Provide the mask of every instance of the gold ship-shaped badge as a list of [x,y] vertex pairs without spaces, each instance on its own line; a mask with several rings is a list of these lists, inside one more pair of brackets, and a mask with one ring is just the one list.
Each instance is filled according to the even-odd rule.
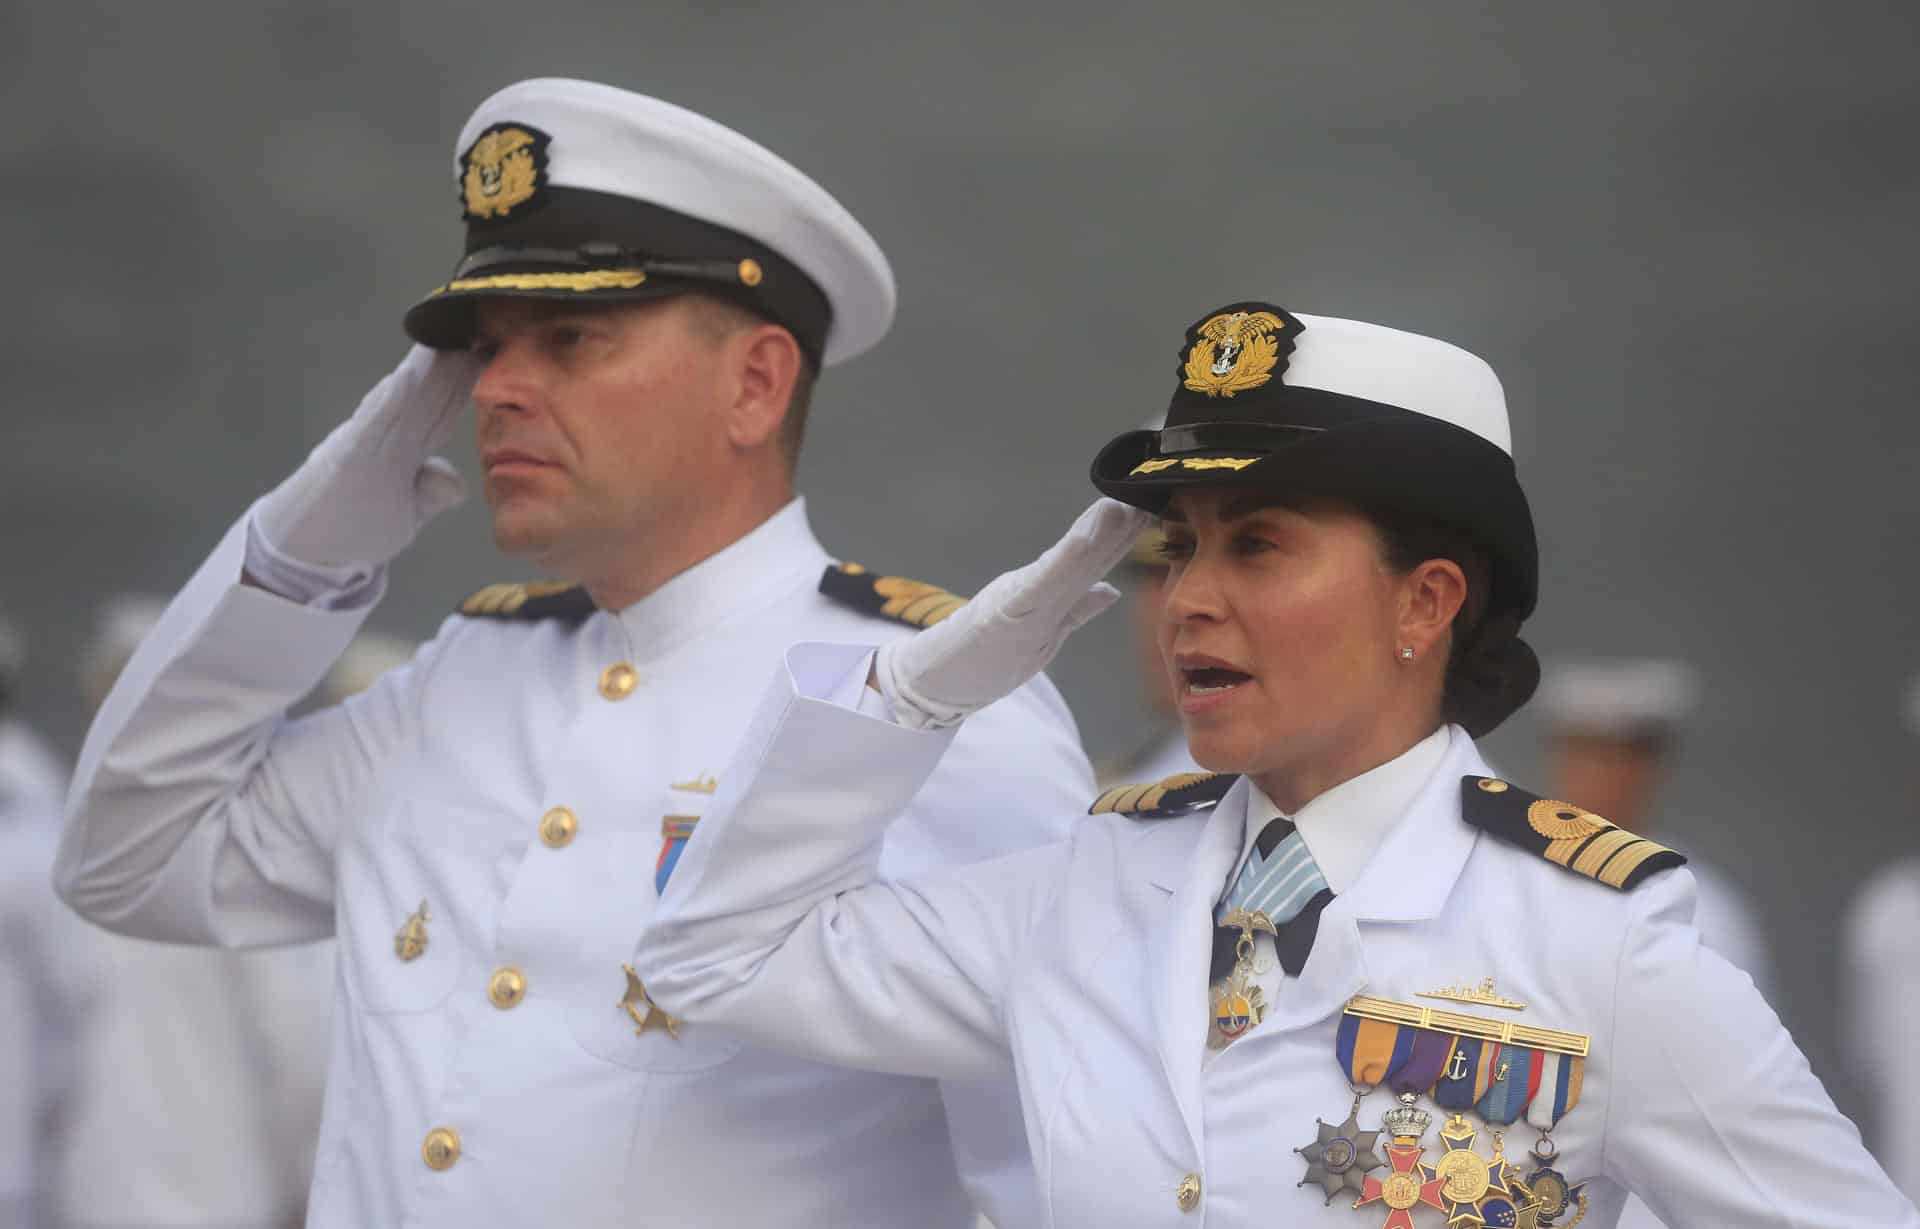
[[687,792],[711,795],[717,791],[718,784],[717,779],[709,774],[703,773],[694,779],[670,784],[669,788],[674,791]]
[[429,941],[427,925],[430,920],[428,902],[423,899],[418,909],[409,915],[395,936],[395,954],[403,962],[409,962],[416,959],[426,951]]
[[1525,1010],[1526,1003],[1501,996],[1496,991],[1494,978],[1490,976],[1482,979],[1478,986],[1450,985],[1433,991],[1419,992],[1418,997],[1434,998],[1519,1011]]

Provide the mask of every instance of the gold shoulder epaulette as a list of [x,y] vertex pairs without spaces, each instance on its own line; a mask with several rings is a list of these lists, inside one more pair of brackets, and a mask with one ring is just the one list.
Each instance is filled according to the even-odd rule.
[[468,597],[459,605],[459,613],[471,617],[530,621],[555,618],[578,622],[592,614],[596,607],[584,587],[564,582],[547,581],[520,583],[499,583],[486,586]]
[[858,564],[843,563],[827,567],[819,584],[819,591],[831,600],[850,606],[865,613],[921,628],[940,622],[964,604],[966,599],[932,585],[902,577],[873,575]]
[[1562,867],[1619,890],[1630,890],[1655,872],[1684,864],[1685,857],[1673,850],[1639,836],[1577,806],[1532,794],[1498,778],[1467,776],[1462,779],[1462,810],[1465,821],[1503,840],[1529,850]]
[[1101,793],[1089,808],[1088,814],[1117,813],[1140,819],[1158,819],[1173,818],[1214,807],[1238,778],[1237,774],[1193,772],[1173,775],[1157,782],[1116,786]]

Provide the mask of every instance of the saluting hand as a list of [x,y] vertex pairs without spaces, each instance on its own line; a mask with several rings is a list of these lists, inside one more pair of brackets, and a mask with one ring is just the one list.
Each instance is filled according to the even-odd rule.
[[484,364],[480,358],[464,351],[438,351],[415,345],[395,369],[368,393],[351,417],[327,436],[293,474],[257,504],[256,526],[269,545],[292,561],[324,567],[385,565],[405,549],[428,520],[464,499],[464,484],[450,462],[431,453],[449,440]]
[[1032,563],[1000,576],[942,622],[878,650],[873,679],[901,722],[914,728],[954,725],[973,712],[1009,694],[1046,667],[1070,634],[1117,600],[1118,590],[1100,579],[1127,554],[1136,536],[1153,520],[1149,513],[1103,497],[1081,514],[1067,534]]

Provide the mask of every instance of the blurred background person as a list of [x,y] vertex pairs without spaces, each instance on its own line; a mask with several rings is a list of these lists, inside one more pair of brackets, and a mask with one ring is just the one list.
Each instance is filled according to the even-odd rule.
[[[1671,831],[1657,821],[1656,797],[1672,769],[1686,722],[1699,704],[1698,674],[1689,665],[1675,660],[1622,658],[1549,663],[1534,705],[1549,737],[1549,771],[1554,798],[1580,799],[1580,805],[1637,834],[1684,849],[1698,890],[1694,923],[1704,942],[1754,979],[1756,986],[1771,999],[1771,970],[1763,935],[1746,894],[1726,873],[1694,851],[1684,832]],[[1628,1196],[1617,1229],[1659,1229],[1662,1223],[1638,1196]]]
[[[1920,857],[1909,854],[1876,871],[1866,882],[1848,910],[1844,930],[1844,990],[1840,1020],[1853,1070],[1867,1095],[1866,1141],[1893,1179],[1910,1197],[1920,1201],[1920,1049],[1914,1044],[1920,1027]],[[1901,702],[1902,726],[1911,739],[1920,740],[1920,674],[1907,682]],[[1920,775],[1907,760],[1911,804],[1897,827],[1920,821]]]
[[46,1224],[46,1189],[73,1067],[70,1037],[82,1013],[86,989],[85,965],[73,949],[82,927],[52,893],[50,875],[64,802],[65,769],[17,710],[18,686],[26,655],[23,641],[11,626],[0,620],[0,1227],[30,1229]]
[[[87,946],[97,971],[93,1002],[78,1026],[78,1072],[58,1174],[59,1223],[74,1229],[279,1229],[302,1224],[319,1126],[333,970],[332,942],[265,950],[231,951],[139,941],[87,927]],[[166,604],[159,596],[121,595],[100,610],[95,640],[82,660],[79,685],[96,708]],[[367,632],[348,650],[309,703],[338,703],[411,654],[404,640]],[[40,876],[50,895],[51,842]]]
[[1700,698],[1698,672],[1675,659],[1621,659],[1549,662],[1535,706],[1549,736],[1549,771],[1555,798],[1580,799],[1580,805],[1639,835],[1686,850],[1699,895],[1694,925],[1708,945],[1753,978],[1761,992],[1772,999],[1772,963],[1748,893],[1722,870],[1696,853],[1686,830],[1661,823],[1657,800],[1681,747],[1683,731]]

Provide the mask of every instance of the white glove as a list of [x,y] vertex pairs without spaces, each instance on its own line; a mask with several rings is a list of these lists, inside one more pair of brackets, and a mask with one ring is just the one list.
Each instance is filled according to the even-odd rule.
[[916,729],[957,724],[969,714],[1013,692],[1048,665],[1069,634],[1117,600],[1118,590],[1099,579],[1127,554],[1137,536],[1153,519],[1149,513],[1103,497],[1083,513],[1064,537],[1031,564],[1000,576],[945,620],[878,650],[874,666],[875,680],[900,724]]
[[382,567],[406,548],[429,519],[464,499],[464,484],[450,462],[430,454],[450,438],[484,364],[479,357],[463,351],[438,351],[415,345],[395,369],[369,392],[351,417],[328,435],[293,474],[256,504],[255,526],[267,545],[290,560],[313,567]]

